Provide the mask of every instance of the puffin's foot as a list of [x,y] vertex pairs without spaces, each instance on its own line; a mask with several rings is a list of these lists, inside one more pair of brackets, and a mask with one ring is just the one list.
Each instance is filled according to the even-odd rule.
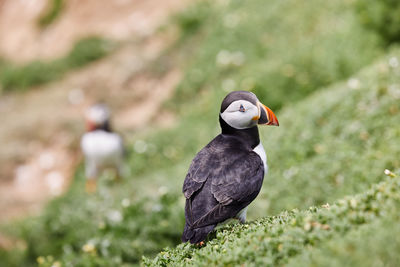
[[89,194],[95,193],[97,188],[96,181],[95,179],[88,179],[86,182],[85,187],[85,191]]
[[201,247],[205,246],[205,242],[203,241],[200,242],[195,244],[196,246],[200,248]]

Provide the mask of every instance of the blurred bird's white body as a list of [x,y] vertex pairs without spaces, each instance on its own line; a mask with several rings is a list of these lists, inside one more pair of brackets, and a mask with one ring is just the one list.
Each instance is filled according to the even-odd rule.
[[91,179],[96,178],[100,171],[106,168],[114,168],[120,176],[122,171],[123,165],[123,145],[121,137],[118,134],[101,130],[93,130],[95,131],[88,132],[83,135],[81,142],[81,146],[83,153],[85,157],[85,168],[86,178]]

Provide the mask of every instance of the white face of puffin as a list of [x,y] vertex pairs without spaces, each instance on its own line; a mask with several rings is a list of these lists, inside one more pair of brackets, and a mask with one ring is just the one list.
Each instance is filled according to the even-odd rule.
[[225,110],[221,115],[222,119],[229,125],[234,128],[239,129],[243,129],[250,128],[256,125],[260,116],[260,110],[257,106],[246,100],[238,100],[231,103]]

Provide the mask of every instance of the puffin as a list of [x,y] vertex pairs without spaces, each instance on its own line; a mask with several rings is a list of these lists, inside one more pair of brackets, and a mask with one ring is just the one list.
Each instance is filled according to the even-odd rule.
[[116,173],[116,179],[119,179],[123,173],[123,169],[124,147],[122,137],[118,134],[112,131],[110,124],[110,109],[104,104],[96,104],[87,109],[86,116],[87,132],[81,137],[81,148],[84,156],[85,166],[86,185],[85,188],[88,193],[92,193],[96,191],[96,181],[101,172],[105,169],[113,169]]
[[219,116],[219,121],[222,132],[197,153],[190,166],[184,181],[182,190],[186,200],[185,207],[185,224],[181,240],[194,244],[203,245],[207,236],[218,224],[222,224],[230,219],[238,219],[240,223],[245,223],[247,207],[257,196],[261,189],[264,177],[268,170],[267,157],[259,136],[258,125],[264,125],[279,126],[279,122],[271,109],[261,103],[254,93],[246,91],[233,91],[224,98],[221,105]]

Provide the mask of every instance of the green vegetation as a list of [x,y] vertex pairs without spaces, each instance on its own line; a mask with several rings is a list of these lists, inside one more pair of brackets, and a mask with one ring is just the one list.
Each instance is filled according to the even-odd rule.
[[49,25],[55,21],[61,14],[63,7],[63,0],[48,0],[48,6],[42,15],[39,17],[38,21],[38,25],[41,27],[45,27]]
[[[266,100],[272,109],[280,108],[283,103],[304,98],[309,93],[332,82],[346,78],[375,59],[380,53],[378,36],[360,26],[351,3],[347,1],[327,1],[316,0],[301,2],[292,0],[286,1],[269,1],[267,5],[263,0],[233,1],[219,1],[216,5],[215,1],[201,1],[187,12],[180,16],[178,22],[183,36],[194,35],[195,43],[183,39],[196,49],[194,54],[188,55],[191,61],[185,72],[185,78],[177,90],[174,102],[191,103],[195,102],[192,96],[202,91],[214,91],[240,89],[253,90],[261,99]],[[205,6],[209,9],[207,16],[203,15]]]
[[103,57],[109,53],[113,46],[109,41],[96,37],[88,37],[77,42],[70,52],[63,57],[49,62],[35,61],[23,66],[19,66],[5,61],[0,62],[0,87],[1,91],[6,92],[20,90],[26,90],[30,87],[46,83],[61,78],[64,74],[73,69],[87,65],[87,64]]
[[179,242],[183,221],[183,210],[179,208],[184,204],[177,194],[170,193],[166,187],[145,195],[140,193],[140,181],[130,181],[123,186],[110,183],[111,175],[106,174],[100,182],[100,191],[95,195],[87,195],[84,191],[84,184],[85,180],[81,167],[77,173],[75,182],[67,194],[53,201],[48,205],[44,214],[37,218],[30,218],[16,226],[4,230],[18,236],[27,242],[26,250],[16,250],[8,255],[0,250],[0,257],[7,257],[1,261],[8,266],[30,265],[43,260],[40,256],[52,256],[44,259],[47,261],[51,258],[60,260],[73,266],[108,265],[115,265],[138,262],[143,254],[150,255],[157,253],[162,247],[174,245]]
[[345,236],[340,235],[325,243],[321,243],[320,247],[309,250],[290,260],[288,266],[379,266],[383,264],[386,266],[397,266],[399,262],[400,258],[398,251],[400,251],[400,227],[398,223],[399,219],[399,206],[397,202],[380,218],[376,219],[369,224],[362,226]]
[[[179,245],[176,249],[168,249],[160,253],[154,260],[144,259],[143,263],[147,266],[239,266],[243,264],[247,266],[276,266],[284,264],[291,258],[305,250],[309,250],[334,236],[342,236],[351,230],[360,226],[384,218],[388,213],[393,214],[400,212],[400,182],[398,178],[394,179],[377,184],[364,193],[343,199],[330,206],[326,204],[323,208],[311,207],[305,211],[293,210],[289,212],[284,212],[277,216],[268,217],[243,225],[236,225],[225,227],[218,231],[215,238],[209,241],[206,246],[200,249],[187,243]],[[361,239],[351,241],[358,243],[371,237],[361,236]],[[390,222],[396,224],[398,215],[392,217]],[[302,266],[297,259],[291,262],[296,266]],[[321,265],[317,264],[313,266],[323,266],[329,261],[323,259]],[[363,259],[363,263],[368,263],[369,259]],[[331,264],[336,267],[341,265]],[[390,253],[395,254],[392,249]]]
[[[342,217],[330,212],[316,221],[320,232],[304,236],[299,231],[304,225],[292,225],[292,220],[301,221],[310,214],[306,213],[286,213],[279,217],[266,218],[246,226],[236,226],[218,231],[217,237],[200,250],[186,244],[162,252],[152,263],[163,266],[171,264],[202,264],[239,265],[244,261],[250,265],[254,261],[256,267],[261,262],[273,265],[284,263],[291,257],[326,239],[335,237],[329,244],[332,249],[340,246],[341,242],[354,242],[360,251],[358,256],[354,256],[354,262],[360,262],[362,257],[372,250],[378,246],[370,247],[365,243],[362,249],[363,239],[353,241],[350,236],[343,240],[343,233],[358,231],[356,226],[365,222],[372,223],[366,231],[370,231],[382,224],[393,224],[397,222],[396,216],[400,207],[398,201],[395,206],[390,202],[399,200],[398,181],[390,186],[388,200],[380,195],[374,203],[374,197],[370,198],[371,191],[366,191],[371,184],[379,182],[384,168],[400,169],[400,162],[395,155],[399,155],[399,149],[396,145],[400,140],[400,128],[397,122],[400,118],[400,112],[398,101],[400,97],[398,55],[398,51],[348,81],[319,92],[304,100],[283,110],[278,117],[283,130],[261,130],[269,158],[270,171],[264,184],[262,192],[249,211],[252,216],[263,216],[297,208],[306,208],[311,205],[319,205],[356,192],[367,192],[353,198],[364,211],[350,209]],[[396,245],[385,247],[386,254],[378,254],[373,260],[388,260],[395,263],[397,252]],[[326,254],[322,248],[314,255],[315,266],[324,266]],[[382,210],[382,216],[386,221],[376,221],[370,210],[370,206]],[[345,248],[341,252],[341,258],[344,262],[347,256]],[[385,228],[380,230],[381,236],[390,235]],[[335,265],[334,260],[332,265],[341,267],[339,260]],[[151,264],[151,260],[146,259],[145,264]],[[398,190],[390,195],[391,190]],[[276,233],[279,239],[274,239]],[[385,242],[382,237],[380,243]]]
[[[264,263],[272,265],[295,264],[296,260],[324,266],[324,257],[338,255],[337,264],[346,258],[346,250],[334,250],[337,245],[356,246],[359,251],[352,260],[356,263],[372,248],[362,244],[363,233],[394,223],[399,209],[399,182],[397,178],[379,184],[384,168],[399,171],[400,111],[400,50],[394,49],[376,63],[354,75],[361,68],[370,64],[375,57],[383,53],[377,34],[364,29],[359,24],[351,1],[269,1],[267,6],[262,0],[200,2],[174,19],[182,32],[177,44],[171,48],[171,53],[181,52],[185,62],[183,79],[174,96],[165,106],[179,118],[171,128],[136,134],[129,146],[128,164],[132,175],[119,184],[110,183],[108,175],[102,176],[99,193],[90,197],[83,192],[83,171],[78,170],[72,188],[64,196],[53,201],[41,216],[23,221],[17,226],[6,227],[8,232],[27,242],[26,249],[0,252],[1,261],[11,266],[35,264],[35,260],[46,267],[58,262],[66,266],[94,266],[137,265],[142,255],[152,257],[164,247],[178,244],[183,225],[183,200],[181,186],[191,160],[197,151],[219,132],[217,117],[221,100],[228,91],[235,89],[253,90],[261,101],[275,110],[281,126],[260,128],[261,138],[267,151],[270,170],[260,194],[249,210],[249,219],[263,218],[248,224],[226,226],[215,233],[206,247],[199,249],[187,244],[181,244],[175,249],[167,249],[153,260],[146,258],[143,264],[180,265],[215,264]],[[382,260],[396,260],[394,246],[385,251],[381,250]],[[387,231],[382,228],[376,245],[383,244]],[[329,208],[307,208],[337,201]],[[78,53],[73,65],[82,58]],[[355,195],[339,201],[345,195]],[[360,236],[359,241],[351,239],[355,236]]]
[[387,45],[400,41],[400,2],[395,0],[383,0],[379,1],[369,0],[356,0],[356,8],[360,22],[368,29],[374,31],[379,35],[380,35],[383,41]]
[[278,117],[282,127],[278,129],[268,129],[262,130],[262,139],[269,154],[270,173],[264,184],[264,189],[261,194],[265,202],[258,202],[259,215],[279,212],[283,209],[301,208],[326,202],[331,202],[342,196],[364,191],[369,185],[378,181],[381,171],[386,168],[393,169],[400,169],[400,161],[397,156],[399,152],[399,147],[395,145],[400,139],[400,128],[397,122],[400,120],[399,100],[400,96],[398,59],[399,52],[389,55],[382,61],[367,69],[345,82],[337,84],[326,90],[322,90],[298,104],[292,105],[281,112]]

